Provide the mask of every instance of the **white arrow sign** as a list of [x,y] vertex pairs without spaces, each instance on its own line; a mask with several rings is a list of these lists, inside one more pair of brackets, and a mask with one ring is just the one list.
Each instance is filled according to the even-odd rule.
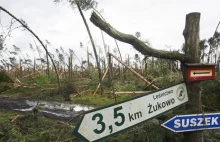
[[100,108],[96,109],[86,112],[80,123],[76,127],[73,132],[73,136],[74,135],[86,141],[94,141],[99,140],[103,138],[117,133],[121,131],[141,123],[145,121],[153,118],[178,106],[183,104],[188,101],[188,97],[185,83],[181,83],[162,90],[157,90],[148,94],[140,96],[115,104]]

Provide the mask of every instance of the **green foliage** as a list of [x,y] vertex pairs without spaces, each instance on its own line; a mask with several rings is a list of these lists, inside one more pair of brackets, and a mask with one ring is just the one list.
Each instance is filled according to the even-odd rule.
[[115,81],[114,84],[115,91],[135,91],[135,84],[134,86],[135,82],[134,81],[126,83],[118,81]]
[[216,77],[216,79],[208,81],[204,81],[201,83],[202,91],[202,101],[203,105],[204,105],[211,108],[220,109],[220,102],[219,104],[220,98],[220,93],[219,95],[220,89],[220,77]]
[[120,81],[115,81],[113,82],[115,90],[116,91],[141,91],[145,90],[146,84],[138,78],[134,78],[130,81],[122,81],[124,80]]
[[[203,63],[206,56],[207,58],[208,63],[210,62],[210,58],[212,53],[213,53],[216,54],[217,52],[215,53],[215,51],[217,51],[219,47],[220,43],[220,32],[216,31],[213,37],[207,38],[209,39],[204,39],[200,40],[199,44],[200,52],[200,58]],[[189,51],[187,50],[189,50],[187,46],[183,43],[181,50],[181,51],[185,53]],[[209,50],[206,49],[209,47]],[[218,58],[218,55],[217,56]]]
[[50,72],[49,78],[50,84],[57,84],[57,80],[55,72]]
[[34,79],[34,82],[41,86],[47,84],[56,84],[56,76],[54,72],[51,72],[49,78],[49,80],[46,74],[40,73],[37,74]]
[[42,73],[40,73],[36,75],[35,78],[35,82],[39,85],[49,84],[49,81],[46,75]]

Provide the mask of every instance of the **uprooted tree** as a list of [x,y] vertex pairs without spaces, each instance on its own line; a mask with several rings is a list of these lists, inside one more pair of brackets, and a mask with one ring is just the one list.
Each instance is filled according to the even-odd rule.
[[[183,32],[183,33],[185,40],[185,46],[186,50],[185,54],[184,54],[177,52],[171,51],[157,50],[152,48],[148,45],[147,45],[142,41],[135,37],[135,36],[123,33],[119,31],[114,28],[108,23],[107,23],[94,12],[93,12],[91,16],[90,20],[94,25],[98,27],[112,37],[118,40],[132,45],[133,47],[144,55],[147,55],[160,58],[167,59],[176,60],[180,60],[181,62],[182,71],[184,72],[184,69],[185,63],[199,63],[200,61],[199,41],[200,41],[199,33],[200,29],[200,13],[189,13],[186,17],[186,21],[185,28]],[[188,89],[189,101],[186,107],[187,111],[191,113],[198,113],[202,112],[201,95],[201,93],[200,82],[186,82],[187,88]],[[201,131],[196,131],[194,132],[185,132],[184,135],[184,141],[188,141],[201,142],[203,141],[203,132]]]

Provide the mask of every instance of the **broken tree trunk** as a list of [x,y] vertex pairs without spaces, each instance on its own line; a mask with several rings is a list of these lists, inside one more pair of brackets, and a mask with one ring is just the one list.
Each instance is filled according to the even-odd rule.
[[[185,39],[185,43],[187,51],[186,54],[188,54],[191,58],[190,63],[199,63],[200,61],[199,46],[200,36],[199,38],[200,24],[200,13],[189,13],[186,17],[186,24],[183,33]],[[201,97],[201,93],[200,82],[187,82],[186,85],[187,85],[189,101],[186,107],[187,107],[187,111],[191,113],[201,113],[202,111]],[[184,142],[203,142],[203,131],[195,131],[191,132],[185,132],[184,135]],[[184,73],[184,63],[181,63],[183,68],[182,68]]]

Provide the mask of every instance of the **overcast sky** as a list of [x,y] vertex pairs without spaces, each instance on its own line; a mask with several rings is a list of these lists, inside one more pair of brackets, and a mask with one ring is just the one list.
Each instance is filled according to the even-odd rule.
[[[201,12],[200,31],[200,39],[207,38],[212,36],[218,23],[220,20],[220,0],[143,0],[97,0],[98,4],[97,10],[103,10],[102,14],[109,23],[118,30],[122,32],[134,35],[137,31],[141,32],[142,38],[149,40],[153,48],[171,50],[165,47],[170,46],[172,50],[180,49],[183,42],[184,42],[184,38],[182,34],[185,24],[185,15],[191,12]],[[79,43],[82,42],[85,46],[89,46],[90,51],[92,51],[92,47],[89,43],[89,38],[81,17],[77,9],[73,10],[67,3],[56,4],[51,0],[0,0],[0,5],[19,18],[25,20],[30,28],[44,41],[46,39],[51,43],[50,50],[53,51],[61,46],[68,52],[69,48],[73,49],[77,55],[86,59],[86,55],[85,50],[80,48]],[[6,41],[7,47],[12,49],[13,44],[22,48],[24,53],[27,52],[31,55],[31,51],[29,47],[29,43],[34,43],[30,33],[17,30],[12,33],[12,37]],[[89,20],[92,10],[84,12],[92,32],[94,38],[97,45],[99,45],[103,47],[100,29],[94,26]],[[136,51],[131,49],[131,45],[119,42],[119,46],[123,54],[123,55],[133,53]],[[112,49],[116,46],[113,39],[104,33],[104,36],[106,43]],[[8,24],[10,19],[9,16],[1,12],[0,14],[2,23]]]

